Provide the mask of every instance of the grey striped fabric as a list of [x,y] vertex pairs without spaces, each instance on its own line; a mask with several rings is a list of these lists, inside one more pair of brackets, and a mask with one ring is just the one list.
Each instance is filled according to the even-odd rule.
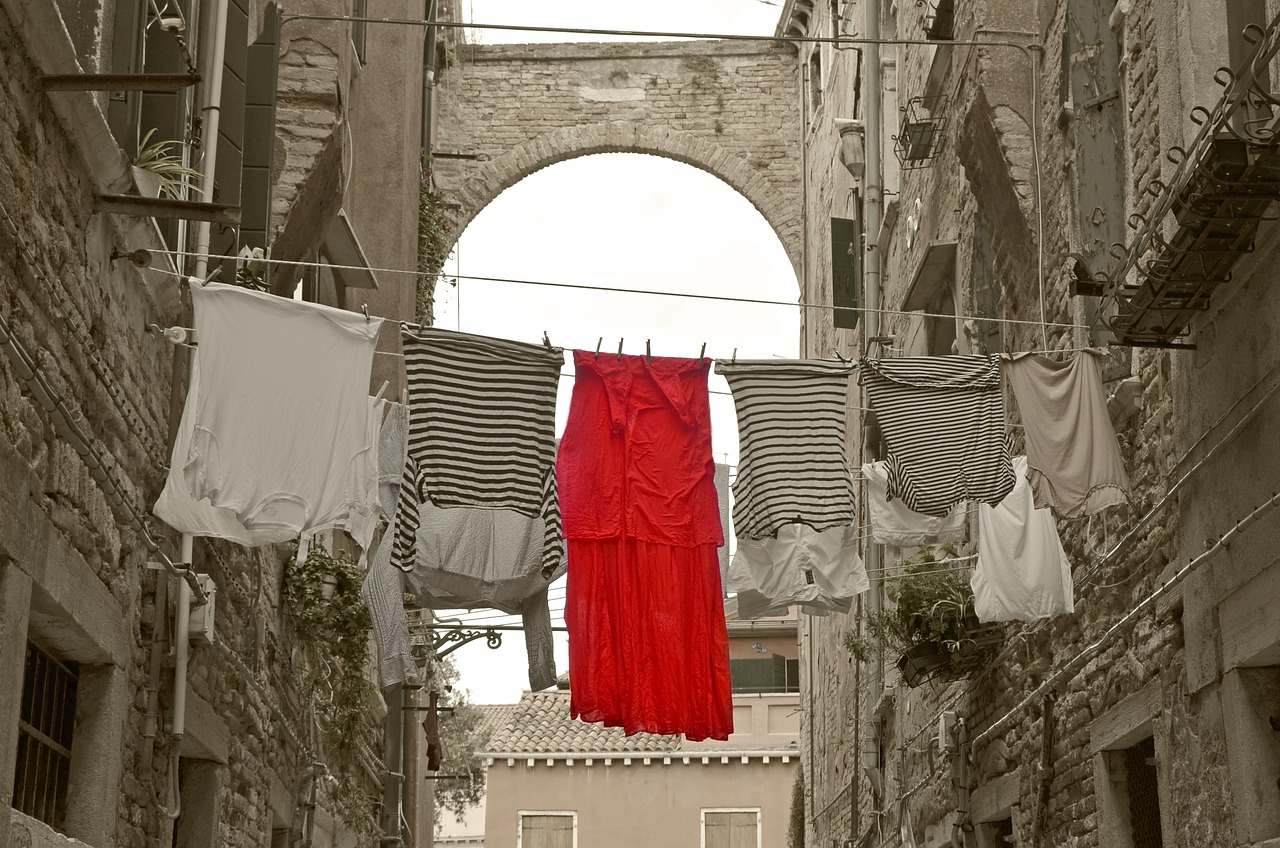
[[550,580],[563,569],[564,550],[555,480],[555,402],[563,356],[563,350],[431,328],[402,331],[410,414],[407,456],[397,514],[394,564],[406,570],[412,567],[420,504],[427,501],[439,508],[474,507],[511,510],[544,521],[543,575]]
[[855,523],[855,498],[853,480],[846,456],[846,399],[853,365],[829,360],[769,360],[717,361],[716,371],[726,377],[735,402],[740,442],[740,465],[734,486],[733,529],[738,538],[760,539],[773,537],[781,526],[800,523],[819,531]]
[[1015,487],[1010,444],[1006,431],[999,356],[959,355],[953,356],[863,359],[860,373],[887,446],[888,500],[899,498],[913,511],[933,516],[944,516],[959,502],[970,499],[996,505]]

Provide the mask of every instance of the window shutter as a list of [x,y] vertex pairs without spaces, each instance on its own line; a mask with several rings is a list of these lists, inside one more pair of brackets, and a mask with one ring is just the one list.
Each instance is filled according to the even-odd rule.
[[276,117],[278,32],[280,21],[279,5],[271,2],[267,9],[263,30],[256,41],[248,47],[244,121],[244,142],[240,201],[241,214],[240,246],[266,248],[270,217],[272,155],[274,150]]
[[[248,0],[228,0],[218,140],[214,170],[214,197],[201,199],[239,206],[241,202],[241,173],[245,132],[246,81],[248,70],[248,33],[249,17]],[[234,255],[238,248],[238,232],[231,228],[212,228],[209,251],[213,255]],[[225,282],[235,281],[235,261],[210,259],[210,267],[223,266],[221,279]]]
[[[859,219],[831,218],[831,240],[832,290],[833,306],[859,308],[862,271],[862,250],[861,227]],[[860,312],[836,308],[833,312],[835,328],[856,328]]]

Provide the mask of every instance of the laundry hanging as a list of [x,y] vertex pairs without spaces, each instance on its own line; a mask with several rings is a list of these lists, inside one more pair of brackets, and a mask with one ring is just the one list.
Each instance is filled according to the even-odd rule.
[[404,602],[404,573],[391,564],[395,535],[395,518],[405,458],[408,421],[407,406],[390,402],[381,427],[378,456],[378,500],[380,512],[388,523],[368,568],[361,592],[369,612],[378,657],[381,683],[384,688],[403,682],[416,683],[418,676],[417,664],[412,655]]
[[418,504],[428,501],[438,508],[473,507],[510,510],[544,522],[544,571],[548,578],[564,565],[555,474],[555,401],[563,350],[425,327],[402,333],[410,415],[408,447],[397,521],[396,564],[405,569],[411,560],[418,524]]
[[1059,361],[1039,354],[1007,354],[1004,369],[1015,396],[1023,420],[1030,480],[1037,507],[1051,508],[1062,518],[1078,518],[1129,500],[1128,478],[1103,393],[1101,349],[1085,349],[1069,360]]
[[982,503],[978,516],[978,557],[971,583],[975,598],[975,612],[982,622],[1019,620],[1029,621],[1074,611],[1073,582],[1069,563],[1059,537],[1053,512],[1035,507],[1026,456],[1017,456],[1013,461],[1017,479],[1014,489],[995,508]]
[[566,570],[555,475],[555,400],[563,358],[562,350],[429,328],[402,333],[409,401],[409,436],[395,526],[394,564],[406,571],[405,584],[429,608],[491,608],[524,616],[530,687],[535,690],[553,685],[556,679],[547,587]]
[[574,717],[624,728],[626,733],[684,734],[689,740],[727,739],[733,728],[727,637],[717,552],[723,537],[715,490],[706,360],[617,355],[575,351],[576,378],[567,425],[560,445],[557,468],[570,564],[565,616],[569,632],[571,712]]
[[747,619],[784,614],[790,605],[799,605],[803,613],[814,615],[826,615],[832,612],[850,612],[853,597],[869,589],[870,584],[858,550],[858,536],[853,526],[835,527],[822,531],[800,524],[790,524],[778,529],[775,538],[756,540],[740,538],[730,568],[726,590],[736,594],[739,618]]
[[376,438],[378,422],[367,392],[374,350],[382,320],[360,314],[217,283],[191,285],[196,333],[200,341],[165,488],[155,506],[156,515],[177,530],[255,545],[287,541],[301,535],[304,543],[320,529],[342,528],[367,550],[376,524]]
[[999,360],[997,356],[956,355],[948,356],[861,360],[861,375],[887,447],[887,496],[889,500],[900,498],[911,511],[945,517],[959,502],[970,499],[997,505],[1014,486],[1010,444],[1006,434]]
[[846,413],[848,382],[854,366],[841,362],[821,360],[720,360],[715,370],[726,378],[734,400],[739,433],[740,461],[734,487],[734,530],[738,540],[770,538],[788,523],[804,524],[818,532],[855,523],[855,501],[853,481],[846,455]]
[[958,504],[945,516],[932,516],[912,511],[899,499],[887,500],[888,475],[887,465],[884,461],[862,464],[861,469],[866,485],[867,506],[871,525],[870,536],[873,543],[900,546],[939,545],[962,540],[965,536],[967,512],[965,501]]

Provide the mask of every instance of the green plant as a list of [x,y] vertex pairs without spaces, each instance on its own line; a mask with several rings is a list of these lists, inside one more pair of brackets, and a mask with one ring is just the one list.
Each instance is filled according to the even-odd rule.
[[864,615],[865,635],[850,630],[844,634],[843,645],[857,660],[865,662],[874,657],[877,644],[901,656],[916,645],[933,643],[949,653],[957,650],[965,640],[965,622],[974,616],[973,593],[965,574],[938,562],[958,556],[956,547],[948,545],[941,548],[926,548],[900,564],[906,568],[887,587],[891,607]]
[[435,286],[453,245],[452,226],[443,213],[441,199],[438,193],[434,190],[429,159],[424,156],[420,179],[417,266],[418,275],[415,307],[418,324],[429,325],[433,320]]
[[184,187],[200,195],[195,183],[200,179],[200,172],[183,164],[181,156],[173,152],[175,147],[180,151],[181,143],[175,140],[151,141],[157,129],[151,128],[142,138],[137,152],[132,159],[132,166],[152,174],[158,179],[160,195],[172,199],[182,199]]
[[788,831],[788,848],[805,848],[805,827],[804,778],[802,769],[797,769],[795,778],[793,782]]
[[316,662],[307,682],[310,695],[327,736],[330,748],[340,759],[351,752],[366,720],[374,688],[366,673],[369,656],[370,617],[360,592],[363,575],[346,553],[332,554],[322,545],[313,541],[303,562],[293,557],[287,570],[283,589],[284,599],[297,635],[313,652]]
[[256,247],[251,248],[247,246],[242,248],[237,257],[238,265],[236,272],[236,283],[243,287],[259,291],[268,291],[268,286],[266,281],[267,265],[267,253],[262,248]]
[[436,42],[436,73],[439,75],[449,68],[454,67],[458,62],[456,50],[453,42],[444,36],[438,36]]
[[470,702],[468,691],[457,686],[459,675],[451,657],[445,657],[435,665],[441,694],[440,706],[451,708],[452,712],[442,711],[440,722],[440,736],[443,755],[440,774],[467,775],[469,779],[442,781],[435,787],[435,800],[438,806],[461,818],[469,808],[478,804],[485,794],[485,769],[477,753],[488,745],[490,735],[482,726],[482,713]]
[[623,82],[629,79],[630,74],[627,70],[620,68],[616,68],[609,73],[609,80],[614,83],[618,83]]

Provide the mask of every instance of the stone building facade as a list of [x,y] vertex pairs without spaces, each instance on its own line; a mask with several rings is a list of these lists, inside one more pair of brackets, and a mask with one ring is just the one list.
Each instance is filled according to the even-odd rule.
[[[1280,515],[1268,511],[1280,481],[1280,456],[1270,436],[1279,422],[1280,340],[1269,270],[1280,247],[1274,224],[1258,219],[1277,189],[1269,174],[1273,107],[1264,96],[1224,95],[1223,83],[1246,75],[1246,60],[1266,28],[1254,91],[1274,91],[1275,3],[1145,2],[1141,0],[931,0],[880,4],[880,36],[915,43],[874,46],[801,43],[798,88],[805,100],[803,301],[868,305],[831,287],[854,259],[825,232],[835,218],[861,222],[873,177],[841,168],[839,120],[867,121],[869,63],[878,63],[882,103],[881,155],[884,216],[876,232],[862,227],[856,259],[879,271],[881,318],[841,328],[827,311],[807,311],[802,352],[810,356],[911,355],[1067,349],[1111,343],[1105,371],[1111,415],[1133,487],[1132,503],[1058,526],[1075,578],[1075,613],[1040,622],[1007,624],[982,668],[952,682],[905,686],[891,656],[859,664],[844,646],[845,633],[861,629],[859,614],[807,620],[802,624],[806,845],[813,846],[1267,846],[1280,844],[1280,736],[1275,711],[1280,688]],[[785,5],[779,35],[870,37],[865,3],[792,0]],[[858,462],[875,458],[878,440],[857,388],[849,399],[850,455]],[[868,546],[868,564],[890,566],[912,551]],[[1163,287],[1182,285],[1177,303],[1142,300]],[[884,577],[856,613],[887,603]],[[1099,331],[1093,317],[1120,312],[1119,332]],[[1186,249],[1192,236],[1217,254]],[[1201,167],[1181,167],[1189,150]],[[1228,155],[1243,165],[1223,171]]]
[[[305,680],[317,657],[298,640],[281,597],[287,549],[249,549],[197,538],[190,568],[216,586],[211,641],[191,639],[183,736],[174,738],[173,619],[177,580],[159,568],[147,538],[178,562],[177,536],[148,516],[165,478],[170,444],[185,390],[186,355],[150,329],[189,325],[176,275],[192,273],[192,256],[201,217],[211,221],[209,252],[224,281],[235,279],[238,264],[219,256],[258,246],[275,259],[352,267],[275,266],[268,279],[276,291],[349,307],[412,320],[415,295],[423,69],[422,29],[370,26],[357,33],[347,21],[281,20],[278,6],[258,0],[142,2],[0,1],[0,319],[0,498],[0,846],[351,846],[375,825],[384,776],[381,700],[372,696],[368,721],[350,758],[334,761],[315,722]],[[202,171],[196,142],[212,111],[198,108],[215,75],[223,83],[213,191],[191,203],[139,200],[128,163],[151,126]],[[199,70],[205,86],[145,84],[141,93],[125,82],[85,79],[84,74],[185,74]],[[404,814],[431,839],[429,781],[417,781]],[[350,15],[350,3],[319,0],[291,5],[290,14]],[[424,18],[425,3],[408,1],[381,5],[379,15]],[[226,31],[224,66],[211,68],[213,34]],[[399,327],[388,321],[385,348],[396,349]],[[367,267],[402,268],[410,273],[378,276]],[[398,370],[381,366],[371,391]]]

